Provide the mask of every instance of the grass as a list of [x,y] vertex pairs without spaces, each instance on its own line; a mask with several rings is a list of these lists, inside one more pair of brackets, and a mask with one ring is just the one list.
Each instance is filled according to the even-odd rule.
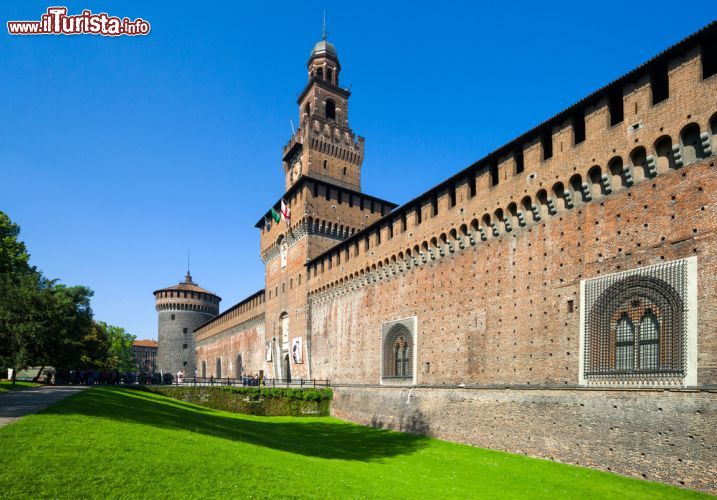
[[42,384],[26,381],[17,381],[13,388],[12,381],[8,380],[0,380],[0,394],[11,391],[24,390],[29,388],[36,387],[42,385]]
[[577,498],[676,498],[699,497],[698,493],[593,470],[390,431],[359,426],[328,417],[255,417],[212,410],[137,390],[98,387],[75,395],[38,414],[29,416],[0,429],[0,450],[4,450],[0,470],[0,491],[3,498],[248,498],[263,497],[370,498]]

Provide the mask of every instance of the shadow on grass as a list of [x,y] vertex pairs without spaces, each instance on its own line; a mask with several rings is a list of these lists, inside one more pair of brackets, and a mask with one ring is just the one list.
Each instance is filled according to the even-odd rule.
[[423,447],[430,438],[367,427],[339,421],[316,421],[312,419],[295,418],[285,421],[275,418],[240,416],[236,418],[176,400],[131,389],[97,388],[77,395],[47,409],[44,414],[79,414],[153,426],[168,429],[184,430],[236,441],[241,441],[301,455],[333,459],[365,461],[411,453]]

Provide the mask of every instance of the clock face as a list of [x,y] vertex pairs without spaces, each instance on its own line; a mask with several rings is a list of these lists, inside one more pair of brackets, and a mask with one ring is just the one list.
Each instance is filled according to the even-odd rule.
[[292,178],[294,179],[298,179],[298,178],[301,173],[301,162],[300,158],[294,158],[292,162]]

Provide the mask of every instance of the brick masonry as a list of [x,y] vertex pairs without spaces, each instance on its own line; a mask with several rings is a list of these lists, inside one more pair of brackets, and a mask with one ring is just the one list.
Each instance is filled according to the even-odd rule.
[[[715,492],[717,479],[714,463],[717,435],[707,431],[717,412],[717,204],[717,74],[706,74],[708,50],[717,39],[717,23],[708,28],[400,207],[359,193],[360,171],[311,163],[311,170],[301,171],[311,159],[337,156],[360,168],[364,150],[348,127],[348,94],[311,78],[303,95],[314,99],[302,124],[315,120],[321,126],[301,129],[284,148],[285,198],[292,210],[291,224],[258,222],[261,255],[266,267],[265,288],[251,307],[241,303],[197,330],[197,357],[211,366],[217,356],[230,362],[241,354],[246,372],[286,376],[284,335],[303,338],[304,363],[289,363],[292,377],[328,379],[338,386],[334,412],[342,418],[594,467]],[[689,257],[697,259],[697,328],[696,385],[672,385],[665,390],[607,387],[601,390],[580,386],[580,287],[583,280]],[[382,336],[389,322],[404,320],[413,336],[412,377],[400,383],[382,379]],[[345,110],[333,128],[319,103],[329,92]],[[663,100],[653,78],[667,80],[668,94]],[[302,166],[288,158],[292,151],[304,154]],[[360,147],[360,157],[352,158],[343,147]],[[272,346],[272,362],[264,357],[267,342]]]
[[363,424],[396,429],[513,453],[524,454],[717,493],[715,454],[714,423],[717,419],[717,393],[704,391],[644,391],[487,389],[352,387],[334,387],[332,415]]

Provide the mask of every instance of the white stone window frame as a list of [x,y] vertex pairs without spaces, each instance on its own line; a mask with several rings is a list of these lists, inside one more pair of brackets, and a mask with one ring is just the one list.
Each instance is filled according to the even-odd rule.
[[602,275],[580,281],[579,328],[579,377],[578,384],[584,386],[647,388],[672,386],[674,381],[667,381],[663,383],[654,381],[620,380],[615,379],[608,382],[599,382],[588,379],[585,375],[586,326],[586,286],[590,281],[614,277],[626,277],[646,272],[672,262],[675,263],[681,261],[685,261],[686,295],[687,309],[685,319],[686,334],[685,343],[686,350],[685,363],[685,375],[679,382],[678,387],[688,388],[697,386],[698,338],[698,262],[696,256],[691,256],[686,258],[650,265],[610,274]]
[[[417,365],[418,361],[419,339],[419,333],[417,316],[411,316],[389,321],[381,324],[380,341],[379,374],[379,385],[416,385],[418,372]],[[401,382],[393,378],[384,380],[384,347],[386,335],[396,324],[400,324],[407,328],[412,335],[413,339],[412,366],[412,376],[409,383],[408,381]]]

